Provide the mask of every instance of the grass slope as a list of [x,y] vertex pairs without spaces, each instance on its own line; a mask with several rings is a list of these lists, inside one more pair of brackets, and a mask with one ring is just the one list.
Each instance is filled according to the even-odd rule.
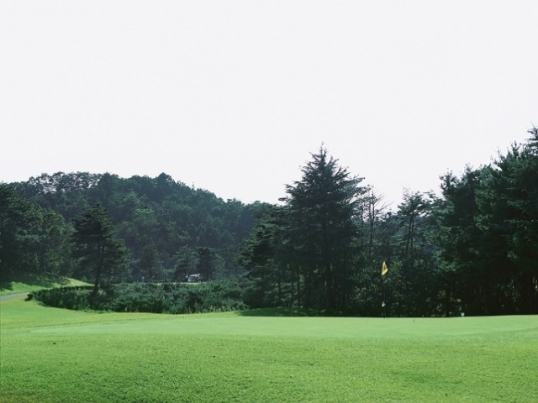
[[0,303],[1,347],[1,402],[265,402],[536,402],[538,398],[538,316],[435,319],[385,319],[263,316],[261,312],[190,315],[167,315],[79,312],[48,308],[20,298]]
[[87,285],[89,284],[75,279],[60,276],[25,274],[26,275],[17,274],[15,277],[8,280],[4,280],[0,281],[0,296],[18,293],[35,291],[47,288],[53,288],[67,286],[76,286]]

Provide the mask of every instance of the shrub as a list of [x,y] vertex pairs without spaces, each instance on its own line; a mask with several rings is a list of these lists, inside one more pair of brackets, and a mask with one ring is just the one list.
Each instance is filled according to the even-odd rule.
[[32,293],[34,298],[46,305],[51,306],[68,309],[79,310],[90,308],[90,297],[92,286],[87,287],[66,287],[42,290]]
[[145,283],[126,283],[113,285],[100,291],[95,297],[91,295],[91,287],[63,288],[39,291],[32,295],[46,305],[75,310],[86,309],[105,310],[119,312],[142,312],[179,314],[229,311],[246,309],[249,307],[244,303],[242,290],[238,284],[228,280],[220,280],[212,282],[193,285],[184,285],[177,283],[165,283],[161,284]]

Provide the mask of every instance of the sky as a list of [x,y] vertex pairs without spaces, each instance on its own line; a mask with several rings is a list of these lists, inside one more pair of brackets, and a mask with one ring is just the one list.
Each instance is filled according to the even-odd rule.
[[515,142],[522,143],[529,137],[527,131],[538,122],[538,1],[505,0],[416,1],[212,0],[38,1],[1,0],[0,9],[0,182],[24,181],[43,173],[68,172],[114,173],[122,177],[165,174],[188,185],[208,190],[222,198],[275,203],[285,195],[285,186],[301,179],[301,169],[322,146],[355,176],[364,177],[362,184],[372,186],[390,208],[397,208],[405,189],[412,192],[439,191],[440,176],[450,171],[460,176],[466,165],[476,168],[488,163]]

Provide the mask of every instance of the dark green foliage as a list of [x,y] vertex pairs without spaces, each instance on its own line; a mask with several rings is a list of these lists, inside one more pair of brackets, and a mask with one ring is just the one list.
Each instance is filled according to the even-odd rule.
[[529,131],[531,138],[520,150],[514,149],[496,162],[497,170],[492,170],[488,186],[492,191],[484,208],[485,212],[501,210],[504,214],[506,229],[507,255],[514,268],[509,275],[513,288],[503,291],[517,297],[517,304],[522,313],[533,313],[538,312],[538,127]]
[[143,253],[141,258],[138,264],[141,276],[147,281],[152,281],[162,277],[161,269],[161,265],[158,258],[158,252],[155,247],[153,243],[152,243],[144,247]]
[[185,281],[188,277],[189,274],[197,273],[197,269],[199,265],[199,255],[196,250],[187,246],[183,246],[176,254],[175,257],[176,263],[174,268],[173,277],[173,281]]
[[[164,173],[155,178],[136,176],[126,179],[111,174],[67,173],[60,172],[52,175],[44,174],[25,182],[11,184],[17,194],[55,212],[64,218],[64,222],[70,222],[85,209],[98,203],[108,211],[118,236],[130,252],[129,273],[131,279],[138,281],[146,270],[145,278],[153,277],[155,281],[172,280],[176,274],[177,255],[182,248],[206,248],[212,255],[210,265],[207,259],[202,262],[202,268],[211,278],[236,276],[242,272],[242,266],[236,261],[237,251],[243,240],[251,230],[253,222],[252,207],[235,200],[223,201],[210,192],[200,189],[194,189],[174,180]],[[70,270],[69,264],[61,266]],[[66,232],[70,230],[67,223]]]
[[114,288],[114,297],[109,306],[109,310],[119,311],[165,313],[180,314],[239,310],[248,308],[242,301],[242,292],[238,285],[230,280],[222,280],[194,285],[173,283],[153,284],[142,284],[142,283],[119,285]]
[[92,293],[93,287],[77,287],[46,290],[39,291],[32,294],[36,299],[49,306],[78,310],[89,309],[122,312],[143,312],[179,314],[230,311],[247,309],[247,305],[243,301],[243,292],[238,283],[230,280],[221,280],[208,283],[201,283],[196,285],[173,283],[156,284],[152,283],[125,283],[108,286],[97,294]]
[[[240,298],[252,307],[310,308],[323,314],[381,316],[452,316],[464,311],[468,315],[538,313],[538,128],[532,128],[528,142],[514,146],[490,165],[474,169],[467,167],[459,178],[450,172],[441,178],[441,197],[426,193],[406,191],[403,202],[390,212],[371,188],[360,187],[361,179],[353,177],[321,148],[303,168],[301,180],[286,188],[287,195],[280,206],[260,203],[245,205],[235,200],[224,201],[209,192],[189,187],[165,174],[154,178],[135,176],[126,180],[110,174],[96,175],[85,173],[42,175],[27,182],[0,186],[0,275],[17,272],[78,274],[95,280],[97,264],[76,266],[71,254],[71,219],[97,203],[108,211],[110,219],[102,229],[124,242],[130,253],[129,272],[113,271],[122,264],[105,265],[98,284],[143,279],[147,282],[183,281],[188,274],[200,273],[205,281],[246,275]],[[210,285],[178,291],[148,284],[135,286],[129,292],[140,293],[140,300],[123,295],[121,308],[161,311],[164,303],[170,312],[206,309],[213,296],[205,293]],[[73,256],[85,263],[98,260],[78,245]],[[382,278],[380,271],[383,260],[389,264],[389,273]],[[104,292],[96,293],[92,304],[109,295]]]
[[41,290],[29,294],[29,298],[34,298],[45,305],[60,308],[75,310],[81,310],[90,308],[90,297],[92,294],[93,286],[87,286],[83,287],[64,287]]
[[197,249],[198,259],[198,263],[197,268],[203,279],[208,281],[213,279],[213,275],[215,270],[215,261],[216,259],[215,252],[209,248],[199,247]]
[[246,293],[246,302],[253,307],[272,307],[291,306],[295,303],[300,304],[300,296],[294,292],[299,282],[299,273],[293,269],[289,262],[292,257],[291,245],[286,240],[286,233],[287,229],[286,222],[287,208],[268,204],[260,204],[255,213],[257,223],[254,228],[242,251],[242,261],[248,269],[249,286]]
[[349,313],[358,268],[356,264],[358,229],[356,219],[360,211],[360,200],[367,190],[358,186],[362,179],[351,177],[347,170],[338,166],[337,161],[328,157],[326,149],[320,149],[319,153],[312,155],[312,160],[304,167],[302,180],[287,187],[288,196],[285,200],[285,207],[261,206],[258,212],[258,222],[243,252],[244,263],[249,267],[249,276],[253,281],[248,300],[255,306],[299,306],[339,314]]
[[93,295],[97,295],[99,287],[108,282],[114,278],[121,278],[121,274],[127,258],[127,251],[122,242],[117,239],[107,211],[99,205],[94,206],[85,210],[73,220],[74,222],[73,245],[74,243],[73,255],[77,263],[77,272],[83,276],[88,276],[93,279],[94,283]]
[[31,241],[28,238],[29,233],[33,228],[34,209],[32,204],[24,199],[17,197],[12,187],[6,184],[0,184],[0,274],[4,280],[11,270],[23,270],[28,258],[24,247]]
[[70,246],[68,240],[70,229],[65,223],[62,217],[50,209],[44,209],[27,199],[19,196],[11,185],[0,184],[0,274],[3,279],[8,277],[13,273],[58,273],[65,274],[63,270],[69,267]]
[[[333,314],[350,313],[362,315],[418,316],[457,315],[462,311],[474,315],[493,314],[538,313],[538,128],[530,130],[531,138],[525,145],[514,145],[507,155],[501,155],[493,165],[474,170],[468,167],[460,178],[448,173],[442,177],[442,197],[408,191],[395,213],[386,212],[373,192],[368,195],[321,150],[303,170],[303,179],[289,187],[285,207],[264,207],[257,218],[257,223],[242,253],[252,284],[246,295],[250,304],[256,307],[286,306],[311,307]],[[389,263],[389,274],[381,278],[380,271],[382,261]]]
[[401,316],[420,316],[437,314],[436,297],[437,291],[434,280],[438,267],[436,258],[434,254],[437,249],[435,245],[434,235],[438,230],[438,226],[432,214],[435,201],[432,196],[427,196],[416,192],[414,193],[405,193],[403,203],[398,206],[398,210],[394,218],[397,222],[398,230],[393,238],[394,246],[393,254],[387,262],[393,267],[391,279],[386,281],[388,290],[392,296],[392,312]]
[[354,257],[357,251],[354,247],[354,240],[357,234],[355,220],[359,199],[367,190],[358,186],[362,179],[352,177],[347,170],[338,166],[337,161],[329,157],[325,149],[320,149],[318,153],[312,155],[312,159],[302,170],[302,180],[287,188],[288,222],[289,239],[294,247],[294,252],[297,256],[296,265],[301,268],[301,274],[304,278],[304,308],[316,307],[322,308],[329,312],[346,312],[353,289],[353,279],[355,274]]
[[460,180],[449,174],[443,178],[443,191],[444,201],[439,211],[443,234],[440,238],[442,271],[440,278],[446,291],[447,303],[457,304],[462,309],[470,313],[485,314],[538,313],[538,307],[538,181],[538,153],[536,149],[537,128],[530,130],[531,138],[525,145],[514,145],[506,155],[500,155],[493,165],[476,170],[467,169]]

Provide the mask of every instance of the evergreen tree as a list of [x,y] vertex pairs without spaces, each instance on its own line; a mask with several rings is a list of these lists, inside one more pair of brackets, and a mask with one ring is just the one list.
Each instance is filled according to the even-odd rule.
[[126,262],[127,252],[123,243],[116,238],[115,232],[108,213],[104,208],[99,205],[88,208],[73,220],[75,231],[73,235],[73,255],[78,261],[80,273],[84,273],[93,277],[94,283],[93,295],[96,295],[100,286],[107,280],[118,275],[118,271],[121,271]]
[[286,231],[285,215],[286,207],[260,203],[255,214],[256,218],[256,224],[250,236],[245,243],[241,254],[242,261],[248,269],[248,277],[252,282],[252,286],[249,292],[249,305],[255,307],[282,306],[292,306],[296,300],[294,288],[300,289],[297,278],[290,269],[292,265],[292,255],[288,253],[290,244],[285,241]]
[[26,271],[37,266],[37,259],[29,251],[27,247],[32,244],[35,238],[34,231],[36,219],[36,206],[27,200],[16,195],[14,190],[10,185],[4,184],[0,184],[0,274],[3,280],[7,278],[12,272],[19,271]]
[[[45,209],[49,208],[63,217],[64,223],[69,222],[86,208],[97,203],[106,208],[117,230],[117,234],[129,250],[132,258],[130,262],[131,278],[140,279],[139,267],[146,245],[153,244],[163,273],[169,278],[174,273],[177,260],[174,255],[183,245],[191,248],[210,247],[216,254],[211,273],[211,277],[237,275],[242,271],[235,258],[240,245],[252,227],[253,219],[251,207],[236,200],[223,201],[210,192],[200,189],[193,189],[163,173],[155,178],[135,176],[125,179],[112,174],[67,173],[59,172],[52,175],[44,174],[25,182],[11,184],[17,195]],[[72,265],[53,260],[53,256],[71,256],[67,250],[54,254],[42,253],[48,248],[42,240],[46,230],[32,231],[33,239],[28,238],[30,248],[21,248],[24,253],[41,249],[41,258],[27,268],[43,261],[45,269],[61,267],[63,271]],[[64,225],[63,238],[69,237],[69,225]],[[49,265],[43,257],[52,259]],[[32,253],[28,258],[35,257]]]
[[297,258],[296,264],[304,279],[304,306],[309,307],[325,308],[327,312],[346,312],[354,287],[354,277],[356,273],[353,262],[356,253],[354,241],[357,230],[354,220],[359,199],[367,190],[358,186],[362,179],[351,177],[347,169],[338,166],[338,161],[327,155],[327,150],[321,147],[317,154],[312,154],[312,159],[302,170],[302,180],[287,186],[288,224],[289,237]]
[[145,246],[143,251],[142,256],[139,262],[140,270],[140,274],[148,281],[161,280],[162,271],[161,270],[161,265],[158,257],[158,253],[153,243],[149,243],[151,244]]
[[[459,301],[455,310],[463,310],[470,314],[479,314],[488,313],[490,299],[490,292],[493,278],[487,271],[492,271],[487,260],[486,248],[496,237],[488,241],[484,231],[484,226],[477,225],[481,219],[480,207],[477,202],[477,194],[483,190],[485,169],[475,170],[467,167],[460,179],[449,173],[442,177],[443,202],[438,214],[442,228],[439,240],[442,248],[440,255],[443,263],[443,276],[450,281],[445,288],[446,293],[454,295],[454,300]],[[495,245],[498,249],[503,245]],[[492,223],[488,219],[488,225]]]
[[67,225],[62,216],[48,207],[47,209],[39,209],[37,218],[35,231],[36,235],[35,242],[32,246],[31,250],[37,255],[37,260],[38,264],[37,271],[41,272],[69,274],[71,266],[70,251],[70,244],[69,239],[72,232],[72,227]]
[[[496,292],[491,303],[500,304],[496,313],[534,313],[538,312],[538,162],[538,128],[529,131],[531,138],[522,146],[514,145],[507,154],[499,156],[485,178],[485,191],[478,195],[481,212],[480,227],[484,233],[497,240],[495,251],[483,251],[494,258],[490,265],[495,268]],[[495,252],[501,254],[496,256]]]
[[3,277],[15,272],[28,273],[46,272],[50,273],[65,270],[69,263],[66,258],[68,247],[67,243],[69,230],[61,216],[50,209],[43,209],[28,199],[17,195],[13,187],[5,184],[0,184],[0,272]]
[[396,217],[399,223],[399,230],[395,237],[396,254],[391,261],[393,268],[399,268],[396,293],[399,294],[398,308],[395,313],[402,315],[419,316],[431,313],[434,308],[437,296],[435,277],[437,266],[435,253],[436,249],[433,243],[433,233],[438,230],[436,223],[432,216],[432,209],[433,203],[432,198],[418,192],[404,192],[404,202],[398,206]]
[[202,280],[207,281],[211,281],[214,277],[215,266],[216,260],[216,255],[215,251],[210,248],[204,247],[197,247],[198,260],[198,264],[197,269],[202,276]]
[[175,255],[176,262],[173,277],[174,281],[185,281],[189,275],[195,273],[197,269],[199,262],[199,257],[198,252],[194,249],[187,246],[182,246],[179,250]]

